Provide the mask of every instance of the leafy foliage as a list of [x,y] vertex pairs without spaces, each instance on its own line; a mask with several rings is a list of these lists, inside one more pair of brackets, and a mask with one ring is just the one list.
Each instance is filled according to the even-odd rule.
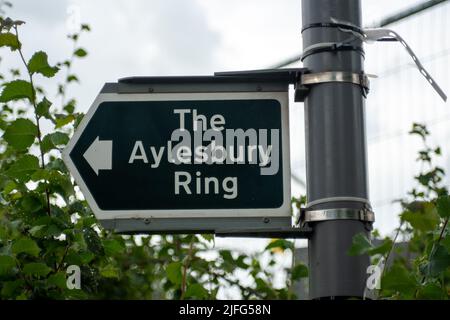
[[[429,130],[423,125],[414,123],[410,134],[419,136],[424,144],[424,148],[418,152],[418,160],[422,165],[422,171],[415,178],[419,186],[409,191],[409,198],[401,201],[403,210],[400,214],[400,224],[393,238],[387,237],[378,246],[374,246],[371,240],[363,235],[359,234],[354,237],[349,253],[354,255],[369,254],[376,264],[381,259],[387,263],[387,267],[383,270],[381,280],[381,288],[379,292],[379,297],[385,299],[448,299],[450,295],[449,281],[450,277],[450,234],[448,228],[448,222],[450,215],[450,199],[447,188],[442,185],[444,170],[434,164],[434,157],[442,155],[440,147],[432,148],[428,146]],[[397,247],[396,242],[400,236],[405,243],[406,247]]]

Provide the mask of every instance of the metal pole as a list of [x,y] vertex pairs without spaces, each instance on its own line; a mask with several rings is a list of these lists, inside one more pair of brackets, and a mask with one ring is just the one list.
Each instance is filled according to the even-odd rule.
[[[342,82],[319,83],[312,87],[305,101],[306,161],[307,187],[308,202],[338,197],[346,197],[368,199],[368,193],[364,99],[361,88],[356,84]],[[368,232],[369,226],[359,220],[330,220],[313,223],[313,235],[309,241],[310,299],[334,299],[354,297],[362,297],[367,276],[366,271],[369,264],[368,256],[349,256],[347,252],[351,246],[354,235]],[[302,0],[302,18],[303,28],[310,26],[303,31],[303,49],[319,43],[346,41],[352,35],[335,27],[318,26],[317,23],[330,23],[332,18],[361,27],[361,5],[359,0]],[[355,49],[344,51],[325,51],[317,52],[306,57],[302,63],[313,73],[329,71],[363,72],[363,54]],[[357,201],[336,201],[330,200],[310,207],[314,210],[345,208],[352,209],[363,209],[366,203]],[[361,40],[357,40],[352,44],[362,48]]]

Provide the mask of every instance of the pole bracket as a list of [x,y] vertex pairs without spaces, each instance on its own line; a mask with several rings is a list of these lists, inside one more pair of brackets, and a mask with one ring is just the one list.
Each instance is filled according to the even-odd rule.
[[324,221],[337,220],[357,220],[365,222],[372,223],[375,221],[375,216],[373,211],[368,207],[366,207],[361,209],[343,208],[326,209],[316,210],[309,210],[305,208],[301,210],[299,221],[300,226],[303,226],[308,223],[320,222]]
[[299,85],[306,86],[318,84],[322,83],[335,82],[343,82],[356,84],[360,86],[362,90],[364,97],[366,97],[370,89],[370,83],[368,75],[363,72],[362,73],[358,73],[339,71],[327,71],[329,72],[310,73],[306,73],[302,74]]
[[317,84],[331,82],[341,82],[352,83],[360,86],[364,97],[366,97],[370,88],[369,76],[363,72],[359,73],[337,71],[333,71],[314,73],[309,73],[310,70],[303,68],[287,68],[285,69],[273,69],[251,70],[239,71],[217,72],[214,75],[215,78],[223,78],[242,80],[254,79],[280,82],[288,84],[294,84],[295,96],[295,102],[303,102],[308,94],[311,86]]
[[439,95],[445,103],[447,101],[447,97],[445,93],[432,77],[419,60],[419,59],[412,49],[400,35],[396,32],[394,30],[382,28],[372,28],[362,29],[355,31],[358,27],[350,22],[344,21],[339,20],[331,17],[331,22],[334,24],[339,25],[338,27],[341,31],[353,34],[356,38],[367,43],[381,41],[393,41],[400,42],[408,53],[417,67],[420,72],[426,79],[433,88]]

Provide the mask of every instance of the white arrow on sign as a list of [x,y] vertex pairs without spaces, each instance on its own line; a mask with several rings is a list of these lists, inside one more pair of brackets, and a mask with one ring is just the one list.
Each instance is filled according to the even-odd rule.
[[98,136],[85,152],[83,156],[98,176],[100,170],[112,170],[112,148],[113,140],[106,140],[100,141]]

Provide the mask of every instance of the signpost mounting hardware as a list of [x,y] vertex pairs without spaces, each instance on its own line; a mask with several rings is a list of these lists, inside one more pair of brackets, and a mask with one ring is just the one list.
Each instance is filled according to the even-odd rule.
[[359,85],[361,88],[364,96],[366,97],[369,91],[370,87],[370,82],[368,76],[364,73],[357,73],[338,71],[331,71],[327,72],[321,72],[308,74],[308,73],[301,75],[301,86],[309,85],[321,83],[332,82],[347,82]]
[[425,68],[421,63],[419,59],[412,49],[400,35],[395,31],[390,29],[382,28],[370,28],[362,29],[349,22],[339,20],[332,17],[331,18],[332,23],[336,24],[341,31],[346,32],[353,34],[356,38],[361,40],[367,43],[379,41],[393,41],[400,42],[411,57],[421,74],[425,77],[428,82],[439,95],[445,103],[447,96]]
[[316,210],[311,210],[305,209],[301,210],[301,216],[300,214],[299,225],[303,226],[308,223],[323,221],[334,220],[357,220],[365,222],[374,223],[375,219],[374,213],[370,207],[366,206],[365,208],[361,209],[343,208]]
[[365,97],[368,94],[370,87],[369,75],[362,73],[355,73],[339,71],[332,71],[312,73],[306,68],[285,68],[283,69],[267,69],[240,71],[216,72],[215,76],[232,78],[244,80],[257,79],[262,79],[285,82],[288,84],[293,84],[295,92],[295,102],[303,102],[309,91],[309,86],[322,83],[331,82],[349,82],[360,86]]

